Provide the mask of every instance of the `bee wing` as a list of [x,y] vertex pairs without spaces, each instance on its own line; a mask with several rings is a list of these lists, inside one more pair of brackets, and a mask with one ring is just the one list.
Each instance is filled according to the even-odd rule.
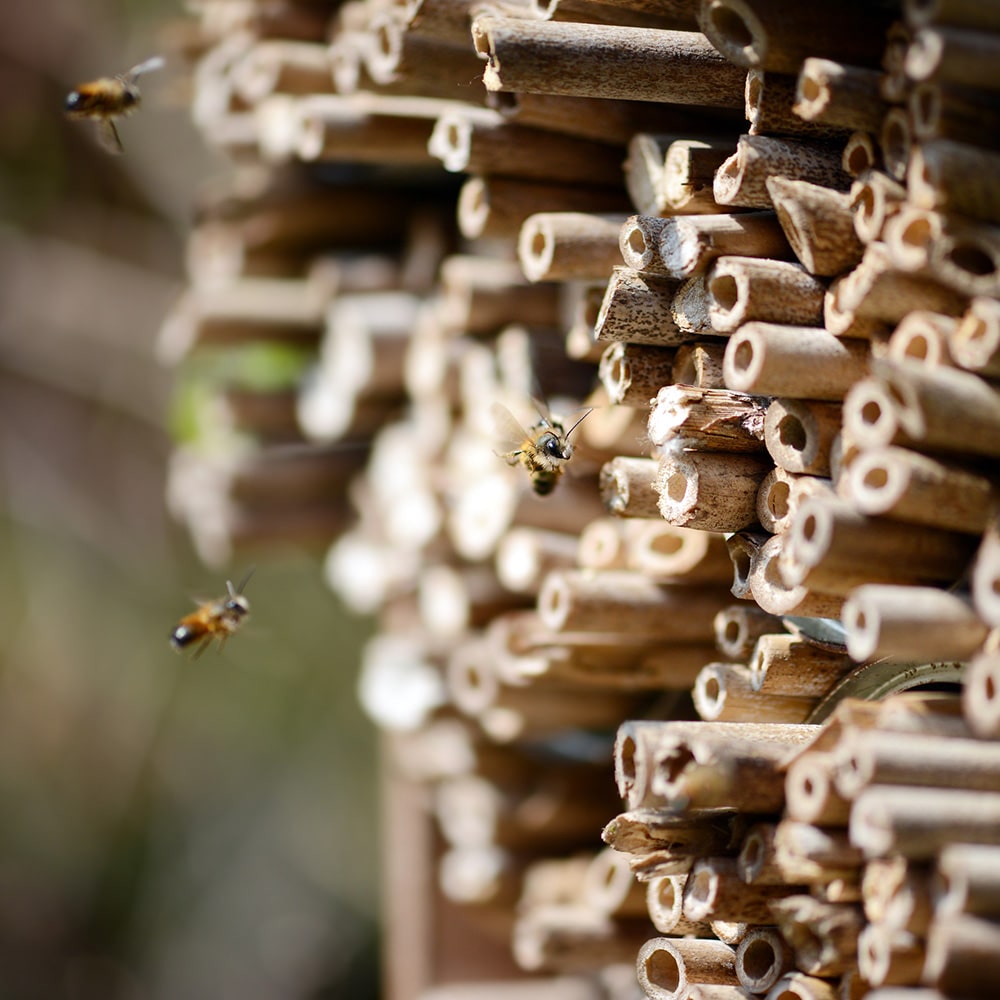
[[126,72],[121,74],[121,78],[126,81],[131,82],[139,76],[146,73],[160,69],[165,65],[165,59],[161,56],[155,56],[131,68]]
[[123,153],[123,147],[116,127],[113,120],[109,118],[100,118],[97,123],[98,137],[100,144],[107,152],[118,155]]
[[491,414],[495,424],[497,435],[497,444],[504,450],[500,453],[506,455],[522,451],[523,443],[531,437],[510,411],[500,403],[494,402],[491,407]]
[[543,421],[549,426],[552,426],[554,421],[548,404],[540,397],[532,396],[532,402]]

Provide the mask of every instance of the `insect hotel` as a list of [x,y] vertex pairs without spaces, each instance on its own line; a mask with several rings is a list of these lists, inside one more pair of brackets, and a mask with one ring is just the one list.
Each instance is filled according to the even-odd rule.
[[[1000,955],[1000,7],[963,0],[799,4],[793,0],[373,0],[202,1],[191,41],[194,122],[231,164],[204,192],[189,243],[189,288],[162,328],[161,355],[173,362],[212,346],[296,356],[293,378],[213,385],[212,405],[241,447],[180,447],[172,458],[169,501],[207,562],[220,565],[287,543],[325,551],[324,582],[347,606],[379,623],[360,666],[360,701],[383,732],[386,996],[392,1000],[937,1000],[997,996]],[[527,461],[557,422],[549,495],[537,496]],[[498,406],[524,435],[501,441]]]

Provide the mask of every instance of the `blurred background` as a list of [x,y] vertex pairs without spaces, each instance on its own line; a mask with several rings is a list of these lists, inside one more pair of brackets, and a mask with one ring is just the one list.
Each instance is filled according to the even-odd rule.
[[126,155],[112,158],[99,147],[92,124],[63,117],[63,97],[76,83],[119,72],[160,50],[184,24],[179,5],[148,0],[6,0],[0,44],[0,993],[4,999],[237,998],[377,997],[376,932],[375,742],[355,697],[356,661],[367,627],[346,614],[323,585],[316,560],[298,555],[260,561],[248,589],[254,619],[225,650],[191,661],[172,652],[166,635],[195,598],[221,594],[226,576],[198,565],[186,535],[170,522],[163,500],[173,375],[153,359],[157,329],[182,285],[184,238],[198,184],[223,167],[204,151],[188,119],[184,75],[167,71],[143,80],[144,111],[119,126]]

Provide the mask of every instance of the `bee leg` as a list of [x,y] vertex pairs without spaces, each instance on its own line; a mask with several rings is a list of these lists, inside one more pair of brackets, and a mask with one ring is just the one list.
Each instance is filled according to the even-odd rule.
[[98,135],[100,142],[107,152],[118,155],[123,153],[124,151],[116,126],[112,118],[102,118],[98,123]]
[[212,635],[205,635],[200,641],[192,657],[193,660],[198,659],[207,649],[211,645],[212,639]]

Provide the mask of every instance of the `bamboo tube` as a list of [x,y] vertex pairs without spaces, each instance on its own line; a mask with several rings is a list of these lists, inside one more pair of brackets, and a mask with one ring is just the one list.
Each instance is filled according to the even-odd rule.
[[1000,115],[996,107],[984,104],[975,92],[934,82],[923,82],[914,86],[906,99],[912,136],[919,143],[940,139],[949,139],[975,146],[996,147],[993,137]]
[[700,33],[577,23],[534,22],[482,13],[472,21],[472,36],[477,53],[488,62],[482,78],[488,91],[517,91],[735,108],[742,107],[743,74],[724,59]]
[[969,295],[982,295],[995,296],[1000,293],[1000,242],[995,227],[962,222],[952,217],[946,219],[940,236],[930,244],[930,266],[939,274],[942,281],[957,291]]
[[235,94],[252,106],[274,94],[307,94],[333,91],[333,83],[327,49],[321,44],[274,39],[257,41],[233,67],[230,76]]
[[869,243],[880,238],[886,221],[905,205],[906,190],[898,181],[886,174],[875,170],[871,170],[854,182],[851,191],[851,205],[854,212],[854,227],[859,238],[865,243]]
[[982,539],[973,567],[971,588],[974,605],[980,617],[992,627],[1000,626],[1000,566],[1000,524],[994,519],[987,529]]
[[713,191],[716,202],[720,205],[762,209],[772,208],[772,202],[766,186],[767,179],[772,176],[780,176],[809,182],[844,191],[850,187],[850,178],[842,169],[839,154],[822,145],[799,140],[756,135],[742,135],[739,140],[736,152],[719,167],[715,175]]
[[473,109],[459,109],[440,113],[427,142],[427,149],[431,156],[440,160],[446,171],[512,177],[537,180],[605,186],[621,183],[620,152],[614,147],[592,141],[507,123],[496,113],[473,114]]
[[690,984],[699,983],[736,985],[735,952],[730,946],[718,941],[659,937],[648,940],[639,950],[636,962],[639,985],[650,1000],[683,1000],[688,997]]
[[928,938],[926,959],[922,978],[924,983],[932,985],[947,995],[989,995],[994,989],[1000,969],[1000,926],[994,921],[965,915],[936,922],[932,925]]
[[760,551],[769,538],[767,532],[744,531],[726,535],[726,542],[733,569],[733,582],[730,590],[734,597],[744,600],[752,599],[750,592],[750,575],[752,566]]
[[671,142],[667,149],[663,163],[662,202],[659,214],[710,214],[722,211],[715,201],[713,190],[715,172],[731,151],[732,143],[719,139],[705,140],[680,138]]
[[696,343],[681,345],[676,351],[671,381],[701,389],[725,389],[722,369],[725,347],[723,343],[705,341]]
[[885,114],[878,135],[884,169],[890,176],[901,182],[905,180],[908,166],[914,147],[914,140],[909,115],[904,107],[889,107]]
[[[599,360],[601,350],[595,341],[595,327],[606,286],[601,284],[581,283],[571,283],[559,286],[560,298],[564,315],[563,325],[566,330],[564,346],[567,357],[592,363]],[[601,397],[601,404],[610,412],[603,390],[597,389],[594,394]],[[591,421],[589,429],[595,438],[609,437],[601,432],[594,433],[595,421]],[[606,422],[613,427],[618,421],[613,417]],[[612,440],[619,435],[612,434]],[[625,419],[623,423],[627,425],[629,421]]]
[[842,607],[843,597],[820,591],[814,591],[802,585],[790,586],[784,581],[780,568],[782,551],[786,543],[783,535],[776,535],[761,546],[755,557],[751,560],[748,581],[753,598],[763,610],[776,615],[790,615],[810,617],[838,617]]
[[581,902],[588,908],[617,917],[643,917],[647,915],[646,904],[646,888],[635,879],[624,856],[610,848],[605,848],[593,856],[584,874],[581,889]]
[[736,947],[746,934],[748,929],[747,924],[742,922],[734,922],[719,920],[712,920],[711,925],[712,931],[717,938],[725,943]]
[[920,207],[952,212],[993,223],[1000,223],[1000,188],[994,182],[1000,162],[1000,153],[944,139],[924,142],[912,151],[907,172],[907,186],[911,200]]
[[781,325],[772,323],[752,322],[743,326],[728,342],[724,362],[724,373],[727,386],[732,389],[757,394],[835,401],[842,399],[848,390],[867,371],[868,343],[839,338],[820,328]]
[[883,166],[880,153],[877,149],[874,137],[866,132],[854,132],[847,139],[842,154],[841,162],[845,172],[855,179],[862,177],[866,174]]
[[759,520],[763,529],[776,535],[786,531],[793,521],[797,509],[804,497],[824,492],[831,492],[833,488],[830,480],[806,475],[798,475],[790,473],[777,466],[765,476],[758,491],[756,508]]
[[546,577],[539,595],[538,608],[543,624],[554,631],[609,632],[632,632],[681,642],[710,639],[713,633],[712,620],[720,602],[720,592],[714,588],[674,588],[659,585],[633,573],[611,571],[594,574],[570,571],[556,572]]
[[756,492],[770,466],[755,455],[721,452],[685,451],[672,445],[662,451],[655,487],[659,493],[659,511],[666,520],[673,525],[717,531],[740,531],[756,522]]
[[677,938],[684,937],[707,938],[711,936],[711,930],[709,924],[702,922],[692,922],[683,917],[683,890],[687,875],[658,875],[645,884],[647,890],[646,903],[649,917],[655,928],[662,934]]
[[651,518],[658,514],[658,497],[653,487],[658,468],[657,463],[652,459],[617,456],[602,467],[600,478],[601,499],[609,513],[623,517]]
[[670,273],[665,266],[660,255],[660,240],[669,220],[656,216],[635,215],[629,218],[621,228],[619,246],[625,264],[633,270],[655,275],[666,275]]
[[577,540],[572,534],[522,526],[514,526],[504,535],[497,548],[495,559],[496,575],[501,584],[509,590],[519,593],[535,593],[542,579],[553,569],[568,569],[575,564]]
[[897,326],[887,343],[886,359],[896,361],[916,360],[930,368],[952,364],[948,347],[948,334],[957,324],[957,319],[922,310],[915,310],[907,315]]
[[788,472],[818,476],[828,476],[830,472],[830,456],[833,440],[840,430],[841,409],[839,405],[808,400],[777,398],[770,403],[765,416],[764,437],[768,452],[777,465]]
[[850,815],[850,803],[839,793],[834,783],[835,758],[832,753],[808,749],[789,765],[786,776],[786,809],[788,817],[796,821],[825,826],[846,826]]
[[966,312],[949,338],[949,350],[956,363],[962,367],[987,377],[995,377],[1000,374],[1000,304],[993,298],[977,297],[971,301]]
[[981,844],[997,844],[1000,840],[1000,794],[956,789],[873,786],[856,798],[851,812],[850,839],[869,856],[882,856],[893,853],[920,860],[932,857],[945,844],[956,841]]
[[679,282],[675,279],[656,275],[648,271],[635,270],[629,267],[615,266],[611,272],[594,326],[594,336],[597,343],[621,341],[629,344],[672,347],[687,339],[687,334],[678,329],[672,317],[671,308]]
[[769,634],[759,637],[748,664],[753,688],[766,694],[789,695],[818,698],[826,694],[841,676],[850,670],[852,665],[848,657],[838,653],[833,653],[802,641],[791,635]]
[[783,231],[795,254],[809,273],[821,276],[832,276],[850,269],[861,260],[863,249],[854,229],[854,217],[851,211],[851,195],[806,181],[774,176],[767,179],[766,188]]
[[737,215],[728,214],[679,216],[662,220],[659,247],[660,265],[666,273],[682,279],[704,272],[713,260],[724,255],[773,258],[787,261],[793,254],[774,214],[753,212]]
[[851,130],[877,132],[885,109],[879,94],[879,71],[846,65],[827,59],[811,57],[804,60],[798,77],[795,113],[808,121],[817,121]]
[[845,130],[836,126],[817,121],[807,121],[793,110],[796,99],[796,78],[791,75],[771,72],[766,73],[758,68],[750,68],[747,73],[745,93],[745,117],[750,124],[747,132],[751,135],[765,135],[825,139],[842,139]]
[[753,689],[749,668],[731,663],[708,663],[699,674],[693,692],[694,706],[703,720],[725,722],[745,722],[756,720],[778,723],[802,723],[807,720],[816,703],[816,699],[794,696],[764,694]]
[[621,258],[618,246],[618,238],[623,219],[619,216],[605,216],[576,212],[544,212],[529,217],[522,226],[518,240],[518,258],[525,276],[532,282],[574,280],[598,281],[604,279]]
[[668,348],[612,341],[605,349],[600,359],[599,376],[611,403],[645,410],[661,386],[671,378],[674,353]]
[[615,517],[603,517],[594,520],[584,527],[579,536],[577,552],[577,564],[581,569],[600,570],[625,570],[634,568],[631,562],[627,541],[628,536],[640,524],[639,520],[625,520]]
[[747,936],[739,943],[736,954],[736,971],[740,984],[750,993],[757,995],[767,992],[793,964],[793,957],[790,949],[776,929],[768,927],[758,927],[749,929]]
[[703,272],[681,282],[676,292],[671,308],[672,318],[679,329],[694,335],[704,334],[705,335],[714,334],[708,318],[708,299]]
[[[819,978],[806,975],[800,972],[791,972],[781,977],[767,994],[766,1000],[837,1000],[840,995],[829,981]],[[921,1000],[921,998],[910,998],[910,1000]],[[883,1000],[891,1000],[891,998],[883,998]]]
[[997,89],[994,71],[996,60],[1000,55],[1000,41],[987,34],[949,26],[937,25],[932,27],[924,27],[917,31],[906,54],[905,69],[908,77],[914,81],[935,80],[970,87]]
[[862,881],[863,903],[866,916],[872,923],[880,923],[891,929],[905,931],[924,937],[935,913],[930,891],[930,876],[926,866],[898,856],[873,859],[866,864]]
[[858,939],[858,962],[859,972],[865,980],[874,986],[901,984],[911,984],[919,981],[924,961],[924,948],[922,942],[911,933],[881,924],[869,924],[861,932]]
[[857,939],[864,922],[858,909],[849,905],[823,903],[808,896],[796,895],[773,901],[772,908],[782,933],[794,950],[796,967],[810,975],[830,976],[842,973],[855,964]]
[[724,608],[718,612],[714,620],[716,644],[720,652],[736,660],[748,658],[758,637],[767,634],[778,634],[784,631],[784,627],[779,618],[762,611],[759,607],[748,604],[737,604]]
[[456,904],[509,908],[516,902],[519,878],[519,866],[506,852],[494,847],[461,847],[447,850],[441,855],[437,872],[437,884],[444,898]]
[[628,566],[653,579],[681,578],[688,583],[727,583],[732,575],[732,566],[724,540],[719,534],[676,527],[665,523],[657,514],[648,520],[638,519],[633,522],[636,530],[629,532],[625,542]]
[[612,212],[626,210],[627,202],[619,190],[612,188],[539,182],[496,176],[478,176],[467,179],[459,194],[457,208],[459,229],[467,239],[516,237],[526,219],[541,212]]
[[983,645],[989,629],[975,613],[970,602],[954,594],[928,587],[865,585],[854,590],[844,605],[843,616],[849,653],[857,661],[888,657],[907,662],[930,660],[966,660]]
[[712,852],[722,852],[730,845],[733,835],[733,817],[722,818],[718,815],[696,818],[685,816],[671,816],[659,810],[639,809],[621,814],[608,823],[602,833],[602,840],[619,852],[632,855],[633,869],[641,880],[661,874],[687,874],[694,859]]
[[796,73],[806,56],[826,56],[843,59],[850,64],[877,66],[882,55],[883,33],[889,18],[860,3],[843,4],[835,16],[832,12],[806,16],[797,11],[792,17],[784,4],[767,0],[709,0],[701,5],[699,20],[701,28],[718,50],[737,65],[784,73]]
[[993,846],[983,846],[957,843],[944,846],[937,859],[936,869],[942,883],[935,913],[948,920],[956,914],[963,913],[995,919],[1000,910],[1000,848]]
[[789,894],[788,886],[747,885],[738,874],[736,859],[713,857],[696,861],[685,883],[684,896],[684,916],[691,921],[705,920],[710,914],[713,919],[761,924],[771,920],[771,905],[777,899]]
[[963,688],[963,706],[966,718],[971,729],[979,736],[995,738],[1000,732],[1000,698],[996,697],[1000,689],[1000,659],[995,651],[980,655],[973,661],[965,676],[965,684]]
[[773,868],[782,874],[784,883],[827,884],[834,878],[855,878],[864,861],[862,852],[850,844],[845,830],[837,829],[825,829],[810,823],[795,821],[786,817],[775,827]]
[[746,884],[789,884],[783,873],[775,863],[774,845],[775,822],[759,822],[750,827],[744,836],[737,859],[737,873]]
[[881,518],[867,518],[840,501],[822,496],[805,498],[787,535],[787,542],[782,551],[781,574],[790,586],[802,585],[819,587],[827,592],[844,594],[864,583],[929,583],[951,581],[959,577],[968,563],[971,547],[969,537],[926,527],[919,531],[910,526]]
[[656,394],[652,404],[648,422],[649,439],[652,444],[661,447],[680,440],[684,447],[705,451],[722,451],[732,453],[758,453],[762,451],[762,427],[764,412],[761,402],[752,397],[723,389],[696,389],[691,385],[664,385]]
[[715,261],[706,277],[706,285],[709,295],[709,316],[714,330],[730,334],[749,320],[761,320],[807,326],[822,324],[825,286],[798,264],[748,257],[721,257]]

